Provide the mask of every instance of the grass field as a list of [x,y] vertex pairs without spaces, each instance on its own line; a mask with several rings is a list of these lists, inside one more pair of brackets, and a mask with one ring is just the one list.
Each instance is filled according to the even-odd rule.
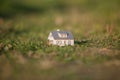
[[[0,80],[22,80],[20,79],[27,80],[83,80],[119,80],[120,78],[119,73],[120,75],[120,19],[119,0],[111,1],[113,0],[109,0],[103,1],[105,0],[97,1],[91,0],[91,2],[82,0],[81,1],[75,0],[75,2],[71,0],[69,2],[68,0],[64,1],[63,0],[56,2],[54,0],[50,0],[52,4],[50,6],[47,2],[41,1],[40,4],[35,0],[33,4],[32,0],[28,3],[28,1],[22,2],[24,0],[21,0],[22,8],[20,4],[17,7],[19,11],[14,10],[14,8],[9,10],[12,12],[8,15],[7,10],[3,10],[0,14],[1,15],[0,22]],[[47,39],[49,32],[57,29],[66,30],[72,32],[74,36],[75,40],[75,45],[73,46],[57,47],[59,46],[47,46]],[[24,8],[23,5],[27,5]],[[24,12],[26,10],[29,12]],[[14,13],[15,15],[11,14]],[[35,13],[34,11],[35,8]]]

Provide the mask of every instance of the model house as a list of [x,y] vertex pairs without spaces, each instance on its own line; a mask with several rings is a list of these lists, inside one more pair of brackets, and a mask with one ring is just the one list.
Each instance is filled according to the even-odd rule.
[[72,33],[67,31],[60,31],[58,28],[58,30],[50,32],[48,38],[48,44],[51,45],[65,46],[69,45],[73,46],[74,44],[74,39]]

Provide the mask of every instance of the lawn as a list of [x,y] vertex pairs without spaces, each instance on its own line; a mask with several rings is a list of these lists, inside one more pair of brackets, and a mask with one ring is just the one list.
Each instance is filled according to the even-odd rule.
[[[4,10],[0,13],[0,80],[21,80],[21,78],[24,80],[34,80],[32,79],[39,80],[114,80],[119,80],[120,78],[119,73],[120,75],[120,18],[119,1],[117,0],[111,1],[113,0],[107,1],[109,0],[103,1],[105,0],[97,1],[93,0],[89,1],[85,0],[78,1],[78,0],[73,1],[73,0],[68,1],[58,0],[59,1],[51,0],[42,2],[42,0],[38,3],[37,0],[33,1],[31,0],[28,4],[28,0],[22,1],[12,9]],[[48,34],[52,31],[57,29],[66,30],[72,32],[75,40],[75,46],[66,46],[62,47],[56,46],[48,46],[47,41]],[[8,10],[10,11],[10,14],[7,13]],[[52,3],[51,5],[48,3]],[[11,14],[14,13],[15,15]]]

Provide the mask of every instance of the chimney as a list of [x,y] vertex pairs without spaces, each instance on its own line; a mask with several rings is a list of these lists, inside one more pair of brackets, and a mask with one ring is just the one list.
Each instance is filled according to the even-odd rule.
[[60,31],[60,29],[57,29],[57,31]]

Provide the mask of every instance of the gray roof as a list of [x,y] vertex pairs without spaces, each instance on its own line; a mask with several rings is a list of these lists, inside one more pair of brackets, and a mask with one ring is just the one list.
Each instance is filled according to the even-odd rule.
[[[53,31],[51,32],[53,37],[55,38],[53,39],[74,39],[72,33],[67,31]],[[59,37],[58,33],[63,34],[67,34],[67,37]]]

